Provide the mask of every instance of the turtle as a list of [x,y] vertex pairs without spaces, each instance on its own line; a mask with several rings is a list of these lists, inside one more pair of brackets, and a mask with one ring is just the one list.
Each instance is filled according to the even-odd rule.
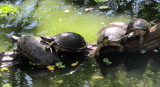
[[49,43],[48,47],[47,45],[46,48],[46,49],[53,48],[54,48],[58,51],[62,51],[73,52],[81,52],[86,50],[87,46],[85,39],[79,34],[71,32],[65,32],[58,34],[52,37],[48,36],[41,36],[42,41]]
[[49,51],[46,51],[45,48],[48,44],[44,43],[41,42],[41,38],[39,37],[34,36],[30,35],[23,35],[20,37],[14,36],[13,34],[12,39],[15,40],[17,43],[17,49],[13,51],[17,54],[21,54],[25,57],[34,62],[41,65],[50,65],[54,64],[54,63],[59,61],[59,57],[57,55],[56,51],[53,49]]
[[96,56],[99,56],[99,52],[101,48],[105,46],[106,47],[112,46],[117,47],[119,48],[119,52],[122,52],[124,49],[123,45],[121,44],[121,40],[123,36],[124,36],[127,31],[127,28],[128,24],[121,22],[115,22],[111,23],[101,28],[98,33],[99,35],[97,42],[98,46],[97,50],[96,51]]
[[147,21],[141,18],[137,18],[135,19],[134,19],[131,21],[130,22],[128,25],[127,30],[127,32],[125,36],[124,35],[125,40],[124,38],[125,42],[128,38],[129,39],[137,37],[139,38],[139,42],[138,43],[141,47],[144,43],[144,38],[148,37],[150,33],[149,29],[151,26]]

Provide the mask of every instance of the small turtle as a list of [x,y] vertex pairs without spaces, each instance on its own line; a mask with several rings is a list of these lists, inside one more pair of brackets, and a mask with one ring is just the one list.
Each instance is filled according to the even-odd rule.
[[125,34],[127,30],[127,26],[129,26],[125,23],[121,22],[114,22],[112,23],[111,23],[101,28],[99,32],[97,33],[99,33],[99,37],[97,41],[98,47],[96,53],[97,57],[99,54],[99,52],[101,48],[105,46],[105,47],[112,46],[119,47],[119,52],[122,52],[124,49],[123,45],[121,45],[121,40],[122,38]]
[[53,48],[57,49],[55,50],[63,51],[74,52],[78,52],[86,50],[87,46],[87,45],[83,37],[80,35],[76,33],[70,32],[65,32],[63,33],[57,34],[55,37],[41,36],[41,39],[46,42],[50,44],[50,45],[47,46],[46,49]]
[[21,54],[28,58],[28,59],[41,65],[49,65],[53,64],[58,61],[57,53],[56,53],[54,49],[49,51],[46,51],[45,48],[48,44],[44,43],[41,43],[41,38],[29,35],[25,35],[20,37],[12,36],[12,37],[13,40],[17,41],[17,49],[15,50],[16,52]]
[[127,31],[126,35],[124,36],[125,40],[125,41],[130,38],[139,37],[139,44],[140,46],[143,45],[144,41],[144,38],[149,36],[150,33],[149,28],[151,27],[149,23],[145,20],[140,18],[136,18],[138,19],[134,19],[128,24]]

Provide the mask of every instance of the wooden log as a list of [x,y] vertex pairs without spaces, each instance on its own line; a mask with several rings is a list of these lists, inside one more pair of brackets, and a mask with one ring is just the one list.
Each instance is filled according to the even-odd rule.
[[15,54],[11,51],[7,51],[5,52],[1,52],[0,55],[0,68],[3,67],[7,67],[19,64],[22,62],[18,59],[15,59]]

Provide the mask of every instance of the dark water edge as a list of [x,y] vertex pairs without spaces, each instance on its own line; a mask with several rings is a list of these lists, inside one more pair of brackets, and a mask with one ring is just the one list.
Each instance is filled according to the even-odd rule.
[[[82,7],[91,7],[95,8],[95,11],[101,12],[105,12],[103,13],[107,15],[106,16],[110,15],[121,14],[127,15],[131,17],[132,18],[143,18],[150,22],[153,25],[157,23],[159,23],[160,15],[160,10],[159,12],[160,5],[160,1],[158,0],[147,0],[149,1],[143,0],[108,0],[107,2],[103,2],[97,3],[93,1],[95,0],[67,0],[65,0],[70,2],[68,3],[72,3],[78,5]],[[100,9],[99,11],[99,7],[102,6],[107,6],[110,8],[106,9]]]

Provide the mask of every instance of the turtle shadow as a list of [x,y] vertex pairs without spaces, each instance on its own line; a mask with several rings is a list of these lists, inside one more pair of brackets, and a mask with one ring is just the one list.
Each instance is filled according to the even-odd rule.
[[[124,63],[124,53],[116,52],[106,52],[103,50],[108,48],[104,47],[100,49],[100,55],[99,56],[95,56],[96,61],[100,67],[100,70],[103,76],[106,76],[106,74],[110,73],[116,70],[116,67],[119,66]],[[104,61],[106,59],[110,60],[108,61],[112,63],[108,64],[106,64],[108,63]],[[114,50],[117,50],[115,47]]]
[[[18,66],[22,72],[27,74],[28,75],[32,78],[50,77],[50,76],[52,77],[56,75],[67,75],[72,74],[78,70],[83,64],[84,60],[85,62],[86,56],[83,55],[85,54],[80,53],[76,53],[64,52],[60,52],[59,55],[61,57],[61,61],[63,64],[64,66],[65,64],[65,68],[57,68],[56,66],[54,70],[50,70],[46,67],[48,66],[35,66],[28,63],[29,62],[30,61],[25,59],[24,61],[23,59],[23,63]],[[27,63],[26,61],[27,61],[28,61]]]
[[148,63],[150,59],[151,58],[150,53],[141,53],[137,51],[138,52],[127,52],[125,53],[125,57],[124,64],[126,69],[127,75],[125,76],[129,78],[130,77],[136,77],[140,79],[142,78],[144,73],[145,73],[147,66]]
[[[158,70],[160,66],[160,57],[159,59],[160,54],[158,53],[156,53],[152,51],[149,52],[144,53],[136,52],[130,52],[120,53],[116,52],[112,53],[108,53],[108,52],[100,54],[100,56],[97,56],[95,57],[96,61],[100,67],[101,74],[104,76],[105,76],[110,73],[115,73],[119,71],[117,70],[122,70],[127,73],[126,74],[125,77],[129,78],[131,77],[135,77],[139,79],[142,79],[143,78],[143,74],[146,72],[146,68],[147,70],[149,65],[152,68],[150,68],[154,73],[154,71],[158,71]],[[110,62],[111,62],[113,63],[109,65],[104,62],[104,58],[108,58]]]

